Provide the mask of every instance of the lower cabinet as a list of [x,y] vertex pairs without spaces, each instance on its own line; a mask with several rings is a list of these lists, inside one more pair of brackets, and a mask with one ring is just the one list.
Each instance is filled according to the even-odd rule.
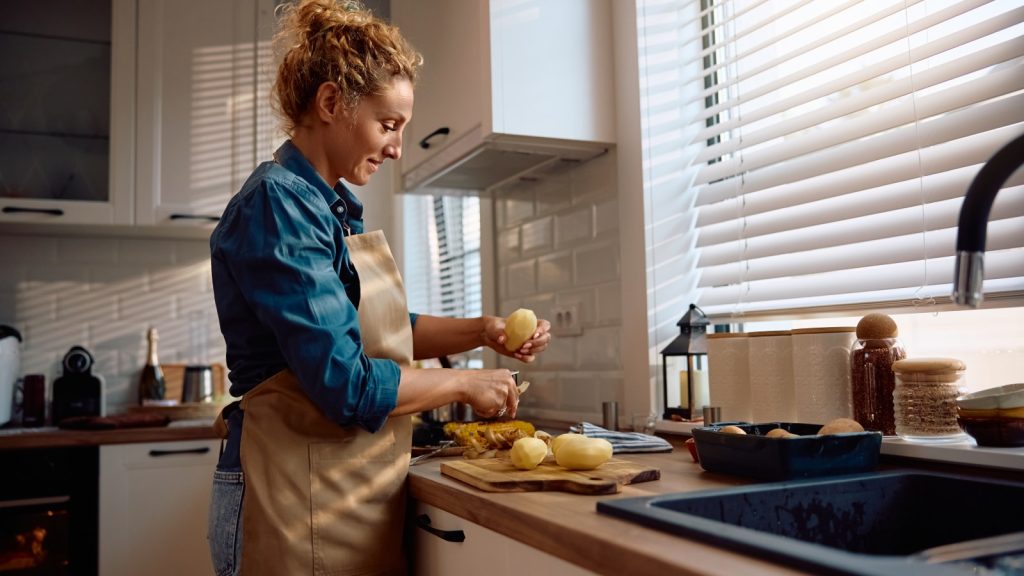
[[[559,558],[435,507],[416,501],[414,519],[418,525],[415,529],[414,544],[414,573],[418,576],[449,575],[481,570],[489,576],[521,576],[525,574],[571,576],[595,575],[596,574]],[[462,542],[455,541],[459,531],[465,536]]]
[[99,573],[105,576],[124,576],[196,575],[213,573],[206,537],[208,509],[212,485],[212,477],[219,451],[219,440],[106,445],[100,446],[99,479]]

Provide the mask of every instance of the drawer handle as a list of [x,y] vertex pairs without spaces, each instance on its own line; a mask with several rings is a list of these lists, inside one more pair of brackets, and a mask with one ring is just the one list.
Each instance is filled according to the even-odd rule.
[[188,214],[178,213],[173,213],[168,217],[172,220],[205,220],[213,222],[217,222],[221,219],[219,216],[205,215]]
[[51,209],[39,208],[30,208],[11,206],[7,206],[2,209],[2,212],[6,214],[19,213],[28,213],[45,214],[55,216],[61,216],[65,213],[62,209],[50,208]]
[[416,520],[417,526],[422,529],[441,538],[446,541],[451,542],[460,543],[465,541],[465,534],[463,530],[442,530],[432,527],[430,517],[426,514],[420,514]]
[[420,147],[424,149],[429,149],[430,145],[429,141],[436,136],[441,135],[447,135],[451,132],[449,127],[440,127],[422,139],[419,143]]
[[199,455],[209,453],[211,449],[208,447],[199,447],[195,448],[172,450],[160,450],[156,449],[148,451],[151,457],[159,457],[175,455],[183,455],[194,454]]

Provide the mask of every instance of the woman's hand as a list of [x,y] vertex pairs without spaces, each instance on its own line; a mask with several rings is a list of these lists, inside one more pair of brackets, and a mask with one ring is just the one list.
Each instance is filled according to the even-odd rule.
[[502,355],[512,357],[526,363],[531,363],[535,360],[535,356],[546,349],[551,339],[550,328],[550,322],[544,319],[538,319],[536,332],[517,350],[510,352],[504,346],[507,337],[504,331],[505,327],[505,318],[490,316],[484,316],[484,330],[481,337],[484,344]]
[[485,418],[508,416],[514,418],[517,412],[519,395],[512,372],[506,369],[495,369],[491,370],[461,370],[457,372],[464,378],[464,402],[471,406],[475,414]]

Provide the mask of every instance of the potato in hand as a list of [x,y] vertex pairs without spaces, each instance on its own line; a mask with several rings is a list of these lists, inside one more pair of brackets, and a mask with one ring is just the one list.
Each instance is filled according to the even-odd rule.
[[526,341],[530,339],[535,332],[538,324],[536,315],[532,310],[521,308],[515,311],[506,318],[505,326],[504,330],[506,335],[505,347],[508,351],[513,352],[519,349]]

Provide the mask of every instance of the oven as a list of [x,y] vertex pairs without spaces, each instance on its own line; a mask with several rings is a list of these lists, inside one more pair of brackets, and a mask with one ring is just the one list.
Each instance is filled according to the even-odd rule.
[[94,447],[63,447],[57,448],[23,449],[0,451],[0,576],[59,575],[93,575],[97,574],[98,480],[98,449]]

